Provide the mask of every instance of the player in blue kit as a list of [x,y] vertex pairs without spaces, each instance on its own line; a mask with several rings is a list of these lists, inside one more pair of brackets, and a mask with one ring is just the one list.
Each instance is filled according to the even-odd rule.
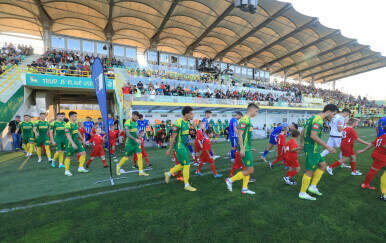
[[384,126],[386,126],[386,117],[383,117],[379,119],[376,129],[377,135],[377,137],[379,137],[385,134],[386,132],[384,129]]
[[[137,126],[138,134],[139,136],[139,131],[146,131],[146,129],[149,123],[148,120],[144,119],[143,115],[141,114],[140,113],[139,120],[137,122]],[[146,132],[145,134],[144,132],[143,138],[145,139],[147,136]]]
[[283,127],[286,126],[289,128],[289,135],[294,129],[298,128],[293,124],[289,125],[287,124],[283,124],[279,123],[275,129],[274,129],[270,135],[269,142],[269,144],[267,148],[264,152],[262,156],[261,155],[261,160],[265,161],[266,162],[265,156],[266,158],[266,156],[276,143],[278,135],[281,133]]
[[205,116],[202,120],[202,121],[204,124],[204,128],[203,132],[205,138],[205,135],[206,137],[205,132],[209,127],[209,119],[211,116],[212,112],[210,110],[206,110],[208,111],[205,111]]
[[87,141],[91,138],[92,134],[92,130],[94,126],[94,122],[93,122],[91,117],[87,116],[86,119],[87,120],[83,122],[83,125],[86,131],[85,137],[85,141]]
[[235,117],[231,118],[229,128],[229,136],[231,144],[231,148],[232,146],[230,153],[231,162],[233,163],[235,159],[235,154],[238,143],[238,137],[237,132],[238,132],[237,128],[238,126],[238,122],[242,117],[243,116],[241,112],[237,112]]

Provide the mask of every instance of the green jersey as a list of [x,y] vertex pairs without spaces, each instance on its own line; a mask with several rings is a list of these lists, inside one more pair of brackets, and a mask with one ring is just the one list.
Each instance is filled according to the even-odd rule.
[[[246,115],[240,120],[239,124],[238,129],[244,131],[243,136],[243,142],[244,150],[247,151],[251,151],[251,146],[252,130],[253,130],[250,117]],[[239,148],[240,150],[240,146],[238,146]]]
[[[132,119],[125,121],[124,128],[128,130],[133,137],[138,138],[137,131],[137,122],[133,122]],[[127,137],[125,141],[125,145],[134,146],[138,146],[138,143],[132,139],[131,139]]]
[[176,133],[177,135],[175,141],[175,143],[174,148],[177,149],[183,146],[187,146],[189,138],[189,121],[186,121],[186,122],[181,118],[174,123],[173,128],[173,133]]
[[323,119],[321,116],[317,115],[308,119],[304,129],[305,129],[304,136],[304,149],[306,152],[319,153],[320,153],[320,145],[313,140],[310,136],[311,136],[311,131],[316,131],[319,138],[321,138],[323,129]]
[[66,123],[65,128],[65,132],[66,134],[70,134],[71,137],[74,142],[78,141],[78,127],[77,123],[73,123],[70,121]]
[[54,134],[54,138],[57,139],[65,139],[65,127],[66,123],[64,121],[58,122],[60,121],[53,121],[50,126],[50,130],[52,130]]
[[18,126],[19,129],[21,130],[23,138],[24,137],[31,137],[33,133],[32,132],[33,126],[34,126],[33,122],[30,121],[30,122],[21,121]]
[[38,120],[40,121],[35,122],[34,127],[38,128],[37,129],[37,133],[39,133],[39,137],[42,138],[48,138],[48,133],[49,125],[48,121],[44,121]]
[[155,127],[155,134],[157,134],[157,133],[160,129],[160,127],[161,129],[160,124],[155,124],[154,129]]

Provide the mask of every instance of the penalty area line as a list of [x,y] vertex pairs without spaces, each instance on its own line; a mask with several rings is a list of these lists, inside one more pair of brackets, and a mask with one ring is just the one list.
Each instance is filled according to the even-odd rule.
[[[25,206],[21,206],[10,208],[8,208],[0,210],[0,214],[11,212],[19,210],[24,210],[33,208],[46,206],[76,200],[85,199],[93,197],[101,196],[118,192],[128,191],[142,188],[165,183],[165,182],[166,181],[162,180],[160,181],[151,183],[143,184],[136,186],[131,186],[123,188],[111,190],[95,193],[88,194],[80,196],[73,197],[62,199],[49,201],[41,203],[33,204]],[[216,170],[220,172],[225,171],[229,171],[232,167],[228,168],[227,168]],[[256,163],[253,164],[259,164],[268,163],[266,162],[260,162]],[[209,175],[211,175],[211,173],[206,173],[208,174],[204,174],[204,176]],[[169,181],[176,181],[176,179],[172,179]],[[28,161],[28,157],[25,162]],[[212,171],[208,169],[208,172]]]

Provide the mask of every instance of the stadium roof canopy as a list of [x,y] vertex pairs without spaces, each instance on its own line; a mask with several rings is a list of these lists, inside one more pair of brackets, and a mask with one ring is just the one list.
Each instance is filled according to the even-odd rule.
[[0,2],[0,32],[18,32],[41,36],[44,24],[49,26],[51,32],[84,38],[106,41],[110,32],[113,43],[137,46],[140,52],[148,48],[155,48],[161,51],[192,55],[198,57],[207,57],[226,62],[245,65],[257,68],[269,68],[272,74],[284,75],[285,70],[288,77],[296,77],[301,72],[303,80],[311,81],[313,76],[316,82],[331,81],[384,67],[386,66],[386,58],[371,50],[369,46],[360,44],[355,40],[343,36],[340,31],[322,25],[317,18],[304,15],[296,11],[291,4],[273,0],[259,0],[258,13],[252,14],[234,8],[233,0],[72,0],[9,0]]

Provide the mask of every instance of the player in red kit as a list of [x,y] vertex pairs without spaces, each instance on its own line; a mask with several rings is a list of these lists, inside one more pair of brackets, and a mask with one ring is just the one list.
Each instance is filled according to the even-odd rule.
[[285,160],[289,167],[288,171],[287,172],[287,176],[283,177],[283,178],[287,185],[296,185],[297,183],[292,180],[293,176],[294,176],[300,172],[300,166],[298,160],[298,150],[302,150],[298,146],[296,139],[299,137],[300,133],[298,130],[294,129],[292,132],[292,139],[291,139],[286,143],[285,150],[285,157],[284,155]]
[[204,163],[207,162],[211,165],[211,168],[214,174],[214,178],[218,178],[222,177],[222,174],[218,174],[216,171],[214,163],[214,160],[211,154],[211,151],[214,156],[213,150],[212,152],[211,147],[211,140],[213,137],[214,133],[212,129],[210,128],[206,130],[206,136],[203,142],[203,146],[202,151],[200,158],[200,163],[198,168],[196,172],[196,175],[203,176],[203,175],[200,171]]
[[91,162],[97,157],[101,157],[103,164],[104,168],[110,167],[106,164],[105,154],[103,149],[103,145],[104,139],[102,135],[101,134],[101,130],[99,127],[95,129],[95,133],[97,134],[91,136],[91,137],[87,143],[92,143],[93,145],[92,154],[91,152],[90,157],[86,164],[86,168],[88,168]]
[[[140,130],[139,133],[139,139],[142,141],[141,146],[141,151],[143,159],[145,159],[148,168],[152,168],[152,165],[149,163],[148,156],[145,150],[144,146],[144,142],[145,132],[144,130]],[[134,154],[133,159],[134,160],[132,168],[138,168],[136,164],[137,162],[137,156],[138,155]]]
[[[361,186],[362,188],[375,189],[375,188],[369,185],[371,181],[374,177],[378,171],[380,169],[386,166],[386,134],[384,134],[375,139],[372,143],[362,150],[358,150],[357,153],[360,154],[366,151],[375,146],[375,148],[372,154],[373,162],[372,166],[370,170],[366,176],[364,183]],[[383,201],[386,201],[386,170],[383,175],[381,177],[381,191],[383,195],[379,198]],[[386,126],[384,126],[384,129],[386,129]]]
[[[85,137],[86,131],[84,127],[83,128],[83,124],[82,122],[78,122],[78,129],[79,135],[85,142]],[[79,141],[81,141],[83,140],[80,140],[78,137]]]
[[278,155],[275,161],[269,163],[270,168],[272,169],[275,164],[279,162],[284,160],[284,169],[288,169],[288,165],[286,163],[284,158],[285,152],[286,140],[286,136],[288,132],[289,128],[287,126],[283,126],[282,128],[282,132],[278,135],[277,141]]
[[203,135],[204,123],[203,124],[200,120],[198,129],[199,128],[196,133],[196,138],[194,143],[195,153],[195,161],[194,165],[198,166],[199,165],[198,160],[199,154],[202,149],[203,149],[203,145],[202,142],[204,138]]
[[[172,161],[174,161],[176,165],[179,165],[179,162],[176,156],[175,150],[173,150]],[[181,171],[182,170],[178,171],[177,178],[177,180],[184,181],[183,175],[182,177],[181,175]],[[174,176],[174,173],[171,175]],[[171,167],[170,171],[172,169]]]
[[112,157],[115,158],[116,158],[115,152],[116,140],[117,136],[120,132],[119,130],[115,130],[115,125],[110,125],[109,135],[110,151]]
[[363,174],[356,170],[356,158],[354,150],[354,142],[356,141],[363,144],[370,145],[370,143],[368,143],[360,139],[357,134],[354,128],[357,127],[358,123],[359,120],[355,118],[350,118],[348,122],[348,126],[343,130],[342,135],[342,139],[340,147],[342,154],[342,158],[329,166],[327,166],[326,171],[331,175],[333,175],[333,168],[339,166],[343,163],[347,162],[350,157],[350,162],[351,168],[352,170],[351,175],[361,175]]

